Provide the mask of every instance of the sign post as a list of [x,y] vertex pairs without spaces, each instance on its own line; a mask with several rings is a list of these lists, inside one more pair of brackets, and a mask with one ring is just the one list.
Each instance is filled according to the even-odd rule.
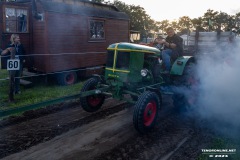
[[19,70],[20,63],[19,59],[15,59],[15,55],[16,51],[14,47],[11,51],[11,55],[10,60],[7,61],[7,69],[9,72],[9,77],[10,81],[9,86],[10,90],[9,88],[9,102],[13,102],[14,100],[14,90],[15,78],[15,74],[16,70]]

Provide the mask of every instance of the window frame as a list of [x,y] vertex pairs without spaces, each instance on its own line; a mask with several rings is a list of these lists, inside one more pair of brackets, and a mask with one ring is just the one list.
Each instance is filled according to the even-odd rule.
[[115,65],[116,69],[126,70],[129,70],[130,66],[130,56],[131,52],[129,51],[118,51],[116,61],[116,67]]
[[[20,34],[24,33],[28,33],[30,32],[29,29],[29,21],[30,23],[29,19],[30,15],[28,14],[30,14],[29,9],[29,7],[21,6],[4,5],[3,8],[3,33],[22,33]],[[16,12],[17,8],[18,9],[26,10],[27,11],[27,15],[26,19],[27,23],[26,30],[28,31],[24,32],[19,32],[17,29],[17,27],[15,31],[11,31],[9,32],[5,29],[7,29],[6,26],[6,21],[7,23],[6,16],[6,8],[14,8]],[[15,21],[17,25],[17,18],[16,16],[16,20],[11,20],[14,21]],[[15,26],[18,27],[18,25]]]
[[[89,19],[88,20],[88,38],[89,42],[105,42],[106,40],[106,31],[105,24],[106,20],[104,19],[95,19],[91,18]],[[91,22],[102,22],[103,24],[103,30],[104,36],[101,38],[92,38],[90,31],[91,33]]]

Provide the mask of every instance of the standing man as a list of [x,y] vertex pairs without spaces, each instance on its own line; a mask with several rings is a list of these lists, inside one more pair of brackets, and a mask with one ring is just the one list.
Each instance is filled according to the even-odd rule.
[[172,27],[168,27],[166,31],[167,31],[167,36],[165,41],[164,39],[159,43],[164,44],[165,47],[163,51],[162,50],[162,55],[164,66],[165,64],[166,69],[164,73],[170,73],[171,67],[171,56],[181,56],[183,52],[183,45],[182,47],[183,40],[180,36],[176,35],[174,29]]
[[19,77],[21,76],[23,68],[23,60],[24,60],[23,56],[25,53],[24,47],[23,46],[20,42],[20,38],[18,34],[12,34],[10,40],[12,42],[8,45],[6,49],[1,52],[1,55],[11,55],[11,53],[14,49],[15,51],[15,58],[19,58],[20,60],[20,69],[16,71],[14,77],[15,77],[15,81],[14,85],[15,91],[14,89],[15,94],[19,94],[20,92],[20,79]]

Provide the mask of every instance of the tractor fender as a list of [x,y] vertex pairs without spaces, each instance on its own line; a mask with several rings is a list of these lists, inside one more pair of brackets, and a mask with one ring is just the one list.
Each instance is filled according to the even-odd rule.
[[172,75],[182,75],[185,67],[188,62],[193,61],[194,61],[194,57],[192,56],[181,56],[183,57],[179,57],[177,58],[172,66],[170,73]]

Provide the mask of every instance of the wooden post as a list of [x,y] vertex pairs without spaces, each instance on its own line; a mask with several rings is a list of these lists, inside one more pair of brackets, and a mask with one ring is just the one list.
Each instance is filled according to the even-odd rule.
[[[14,94],[15,80],[15,72],[17,71],[13,70],[10,70],[9,73],[9,77],[10,81],[9,86],[9,102],[13,102],[14,100]],[[16,52],[15,48],[12,48],[11,52],[11,56],[10,59],[15,59],[15,52]]]
[[220,44],[221,32],[221,24],[219,24],[217,30],[217,44]]
[[200,26],[197,26],[196,28],[195,41],[195,53],[198,53],[198,46],[199,38],[199,34]]

